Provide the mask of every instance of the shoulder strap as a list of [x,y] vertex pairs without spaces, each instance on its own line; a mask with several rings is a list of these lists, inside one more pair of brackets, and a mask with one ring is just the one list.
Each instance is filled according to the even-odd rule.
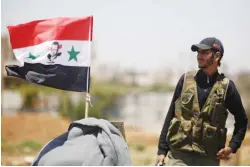
[[183,82],[183,87],[181,95],[182,97],[183,93],[192,93],[194,96],[193,104],[192,109],[194,113],[194,115],[198,115],[198,114],[200,111],[198,100],[197,86],[196,85],[195,77],[198,71],[192,71],[185,73],[184,84]]
[[192,93],[194,93],[194,92],[193,88],[194,89],[196,82],[194,78],[196,76],[197,72],[198,71],[190,71],[186,73],[185,74],[184,79],[183,86],[181,94],[189,90],[193,91]]
[[224,76],[224,74],[219,74],[217,78],[217,80],[214,85],[209,95],[208,94],[208,98],[211,98],[215,92],[218,96],[220,96],[223,101],[225,101],[226,94],[228,87],[229,83],[229,79]]
[[229,84],[230,80],[226,77],[225,78],[223,74],[221,74],[223,78],[220,83],[221,83],[222,87],[224,91],[223,97],[224,96],[223,98],[225,102],[225,100],[226,96]]

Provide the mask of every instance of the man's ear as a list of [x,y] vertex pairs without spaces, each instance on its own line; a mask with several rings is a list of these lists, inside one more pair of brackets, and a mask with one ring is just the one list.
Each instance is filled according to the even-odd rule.
[[220,59],[221,57],[221,53],[220,52],[216,52],[215,56],[217,58],[215,59]]

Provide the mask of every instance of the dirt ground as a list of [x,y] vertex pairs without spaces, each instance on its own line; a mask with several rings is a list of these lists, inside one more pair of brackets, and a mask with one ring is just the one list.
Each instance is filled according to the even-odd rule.
[[[21,113],[14,116],[7,116],[3,115],[1,119],[2,121],[1,129],[1,133],[2,141],[14,144],[19,143],[23,141],[32,140],[39,142],[43,145],[58,135],[66,131],[70,123],[70,121],[61,117],[55,116],[50,115],[45,113]],[[143,130],[136,127],[129,126],[125,124],[125,130],[126,140],[129,146],[129,150],[132,158],[133,165],[154,166],[155,161],[156,157],[158,140],[159,135],[147,133]],[[32,160],[37,153],[37,152],[30,153],[24,154],[26,153],[19,154],[8,152],[8,150],[1,148],[2,154],[2,165],[29,165]],[[229,161],[223,161],[221,165],[250,165],[249,157],[250,151],[250,132],[246,135],[246,139],[243,143],[240,151],[237,155],[233,155]]]
[[15,142],[13,143],[19,142],[25,140],[36,140],[42,142],[46,142],[50,140],[54,137],[66,131],[70,123],[70,121],[62,118],[60,117],[52,116],[45,113],[20,113],[20,114],[12,116],[2,116],[2,137],[3,137],[10,142]]

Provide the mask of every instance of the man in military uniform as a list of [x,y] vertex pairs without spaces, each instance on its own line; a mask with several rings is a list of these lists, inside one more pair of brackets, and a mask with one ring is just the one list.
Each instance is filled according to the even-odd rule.
[[[238,92],[234,83],[222,74],[218,73],[218,67],[224,54],[224,48],[220,40],[216,38],[204,38],[199,44],[191,45],[191,50],[197,52],[198,65],[200,69],[195,72],[187,72],[181,77],[176,87],[172,101],[161,132],[158,148],[157,165],[163,165],[165,160],[166,165],[188,165],[195,166],[197,165],[216,166],[220,164],[220,159],[227,159],[231,153],[235,153],[240,146],[245,136],[248,120]],[[234,116],[235,120],[233,135],[227,147],[225,145],[227,134],[227,129],[225,126],[228,114],[228,111]]]

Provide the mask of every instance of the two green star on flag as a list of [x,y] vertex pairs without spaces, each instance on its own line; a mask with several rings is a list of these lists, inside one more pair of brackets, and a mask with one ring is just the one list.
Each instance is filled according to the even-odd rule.
[[79,51],[75,51],[74,47],[73,45],[70,51],[66,51],[68,52],[70,56],[68,61],[74,60],[77,61],[77,56],[80,52]]
[[[73,45],[70,51],[67,51],[70,56],[68,61],[74,60],[77,61],[77,55],[81,52],[79,51],[75,51],[74,47]],[[28,58],[34,60],[40,56],[41,55],[37,55],[37,56],[33,54],[32,54],[30,51],[29,56]]]

